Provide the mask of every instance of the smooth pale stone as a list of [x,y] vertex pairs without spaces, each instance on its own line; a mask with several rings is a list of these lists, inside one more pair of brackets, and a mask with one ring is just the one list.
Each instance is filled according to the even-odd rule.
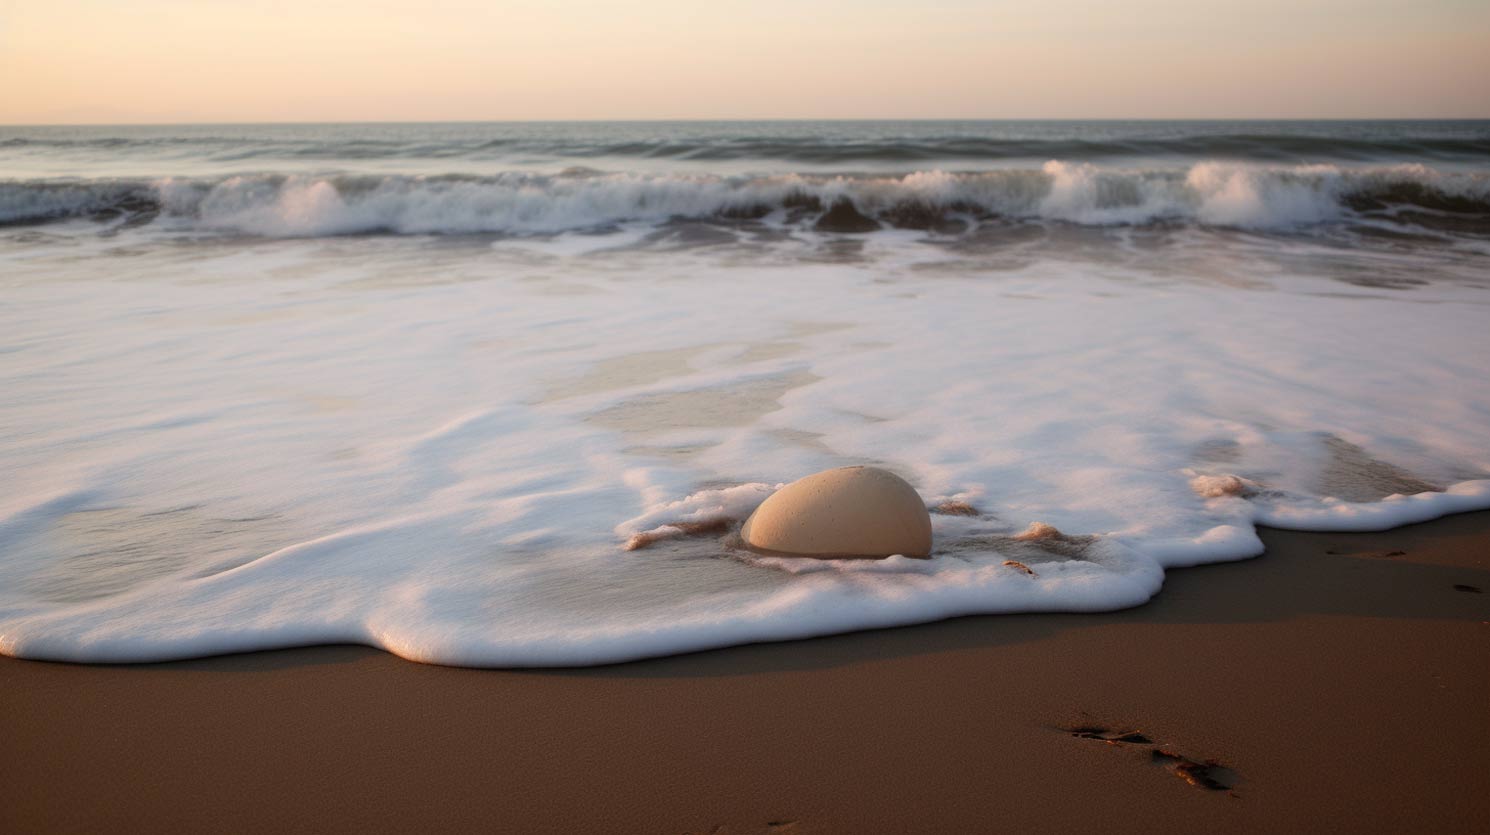
[[881,558],[897,554],[912,557],[929,557],[932,539],[930,516],[923,500],[909,483],[889,471],[873,467],[859,466],[829,470],[810,475],[783,487],[763,502],[745,522],[740,535],[748,548],[766,554],[826,558]]

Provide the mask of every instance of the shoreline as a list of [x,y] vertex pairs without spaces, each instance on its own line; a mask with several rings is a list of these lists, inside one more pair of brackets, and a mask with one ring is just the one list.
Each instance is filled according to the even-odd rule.
[[[1164,589],[1146,605],[1110,613],[992,615],[779,643],[755,644],[590,668],[488,670],[422,665],[362,646],[311,647],[142,665],[81,665],[0,658],[0,776],[13,799],[0,810],[0,829],[36,832],[133,829],[344,831],[481,828],[529,831],[812,832],[1146,830],[1472,831],[1490,811],[1490,510],[1374,533],[1320,533],[1259,528],[1268,551],[1255,559],[1169,570]],[[1132,732],[1148,741],[1108,742]]]

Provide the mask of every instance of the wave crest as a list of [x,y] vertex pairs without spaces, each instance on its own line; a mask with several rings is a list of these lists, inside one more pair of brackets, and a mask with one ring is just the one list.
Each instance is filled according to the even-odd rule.
[[255,175],[219,179],[0,181],[0,224],[35,223],[83,217],[106,219],[127,215],[140,222],[156,220],[195,230],[276,237],[380,233],[407,234],[549,234],[631,223],[659,223],[677,219],[750,220],[812,226],[824,231],[862,232],[885,226],[923,229],[991,219],[1037,219],[1088,225],[1188,224],[1261,229],[1292,229],[1368,216],[1404,216],[1431,226],[1434,217],[1451,216],[1453,230],[1490,233],[1490,173],[1442,172],[1419,164],[1346,170],[1331,165],[1265,166],[1204,162],[1185,169],[1107,169],[1088,163],[1050,161],[1041,168],[968,173],[925,171],[896,177],[791,175],[758,177],[610,174],[577,167],[555,175],[510,173],[487,177]]

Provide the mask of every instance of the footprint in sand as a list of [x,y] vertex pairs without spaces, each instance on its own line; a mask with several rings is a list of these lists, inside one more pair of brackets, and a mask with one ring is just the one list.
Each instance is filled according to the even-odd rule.
[[1150,761],[1164,768],[1193,786],[1214,791],[1226,791],[1236,796],[1233,790],[1240,776],[1233,770],[1214,760],[1196,760],[1155,744],[1151,738],[1139,731],[1116,731],[1101,726],[1085,725],[1065,729],[1072,737],[1097,741],[1113,746],[1134,745],[1150,745]]
[[1122,732],[1114,732],[1098,726],[1083,726],[1068,730],[1073,737],[1102,741],[1111,744],[1151,744],[1152,740],[1145,735],[1138,731]]
[[1155,748],[1151,754],[1152,762],[1165,766],[1174,774],[1194,786],[1215,791],[1230,791],[1237,780],[1235,772],[1213,760],[1199,762],[1179,754],[1160,748]]

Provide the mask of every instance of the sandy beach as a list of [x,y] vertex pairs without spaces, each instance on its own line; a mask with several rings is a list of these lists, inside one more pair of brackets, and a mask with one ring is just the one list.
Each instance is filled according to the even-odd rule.
[[1263,532],[1269,551],[1257,560],[1174,571],[1154,603],[1114,614],[977,617],[793,643],[756,645],[609,667],[537,671],[474,670],[421,665],[360,647],[321,647],[141,666],[84,666],[0,659],[0,779],[7,788],[0,829],[17,832],[158,831],[369,831],[660,832],[1173,831],[1470,832],[1490,814],[1490,514],[1477,512],[1379,534]]

